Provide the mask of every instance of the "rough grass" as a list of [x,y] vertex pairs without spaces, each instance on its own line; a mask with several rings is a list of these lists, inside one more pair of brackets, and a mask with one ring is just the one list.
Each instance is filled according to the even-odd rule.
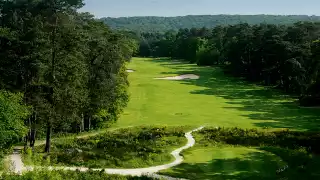
[[0,179],[7,180],[153,180],[153,178],[145,177],[122,176],[116,175],[108,175],[102,172],[92,172],[94,171],[87,172],[67,171],[35,171],[33,172],[28,172],[20,176],[21,175],[12,175],[8,174],[6,175],[0,176]]
[[[251,128],[267,128],[271,130],[287,128],[304,131],[316,131],[320,130],[320,111],[316,109],[309,109],[301,108],[295,103],[296,99],[290,98],[289,96],[272,89],[248,83],[239,79],[226,76],[219,67],[200,67],[190,64],[178,63],[165,59],[156,59],[134,58],[128,66],[128,68],[137,70],[133,73],[130,73],[129,77],[130,85],[130,101],[121,118],[115,125],[117,127],[126,127],[140,125],[167,125],[171,126],[182,125],[189,125],[194,127],[198,127],[203,125],[208,126]],[[160,77],[180,75],[183,74],[195,74],[201,77],[197,80],[183,80],[179,81],[161,80],[156,80],[152,78]]]
[[182,146],[186,143],[186,139],[184,136],[184,128],[180,127],[134,127],[136,128],[122,129],[82,139],[77,138],[73,139],[64,139],[64,141],[56,142],[52,147],[52,151],[48,159],[44,161],[41,153],[44,147],[38,146],[35,151],[38,152],[33,154],[30,152],[24,156],[24,163],[29,164],[34,163],[42,165],[81,166],[95,168],[135,168],[146,167],[164,164],[173,161],[173,158],[170,153],[174,149]]
[[[196,133],[196,137],[197,145],[183,153],[185,160],[181,165],[162,172],[162,174],[178,177],[193,179],[253,179],[320,179],[320,172],[318,168],[320,164],[320,157],[314,154],[312,150],[317,148],[317,144],[307,143],[316,140],[318,136],[304,136],[300,133],[288,132],[270,132],[253,130],[231,129],[208,129],[208,128]],[[305,142],[305,144],[298,144]]]
[[6,158],[7,155],[11,153],[10,150],[4,152],[0,150],[0,174],[3,172],[7,171],[9,167],[10,162],[9,162],[8,158]]

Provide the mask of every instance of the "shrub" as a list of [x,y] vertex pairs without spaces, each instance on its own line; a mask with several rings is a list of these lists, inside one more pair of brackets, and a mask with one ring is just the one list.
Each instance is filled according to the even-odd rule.
[[[170,152],[177,147],[182,146],[185,142],[184,132],[182,127],[171,128],[165,127],[135,127],[137,128],[122,129],[83,139],[76,138],[54,143],[52,146],[52,151],[50,154],[50,161],[52,165],[58,164],[62,165],[83,166],[95,168],[106,167],[113,167],[136,168],[162,164],[171,161],[172,159]],[[38,148],[35,148],[36,153],[31,157],[35,163],[43,165],[46,164],[37,160],[38,153],[42,153],[42,148]],[[28,159],[27,157],[23,159]]]
[[219,142],[236,145],[253,146],[261,146],[265,145],[270,146],[278,146],[288,148],[295,149],[303,147],[307,149],[307,152],[320,153],[320,132],[303,132],[287,131],[289,130],[270,132],[264,131],[260,131],[256,129],[251,129],[229,128],[207,128],[198,132],[198,133],[204,136],[204,140]]
[[299,102],[301,106],[310,107],[315,106],[319,106],[320,104],[320,97],[306,96],[302,97],[300,97]]
[[16,94],[8,92],[1,90],[0,93],[0,146],[0,150],[8,149],[10,148],[12,144],[19,142],[22,137],[24,136],[27,131],[26,127],[24,125],[24,119],[28,117],[29,114],[28,107],[22,105],[22,99],[23,95],[21,94]]
[[7,180],[67,180],[107,180],[105,179],[112,180],[153,180],[153,178],[145,177],[146,176],[140,177],[127,176],[113,175],[108,175],[103,172],[98,172],[90,171],[86,172],[74,171],[36,171],[32,172],[28,172],[22,175],[23,176],[17,175],[4,174],[0,179]]
[[213,50],[206,49],[205,51],[201,52],[200,51],[197,55],[197,65],[202,66],[212,65],[220,63],[219,62],[220,54],[218,50],[216,49],[211,49]]

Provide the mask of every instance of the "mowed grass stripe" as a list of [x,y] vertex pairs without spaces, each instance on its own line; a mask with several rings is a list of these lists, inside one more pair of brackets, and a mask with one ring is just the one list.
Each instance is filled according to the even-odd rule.
[[[119,121],[114,125],[117,127],[122,127],[146,125],[161,125],[176,126],[185,125],[196,127],[203,125],[208,126],[251,128],[288,128],[298,130],[319,130],[319,126],[315,125],[320,121],[320,112],[316,109],[303,109],[298,107],[290,97],[274,90],[244,82],[239,79],[226,76],[219,67],[200,67],[190,64],[185,64],[162,59],[134,58],[127,67],[136,71],[129,74],[130,90],[130,101]],[[184,80],[180,81],[160,80],[152,79],[158,77],[162,77],[186,74],[190,73],[200,75],[200,80]]]

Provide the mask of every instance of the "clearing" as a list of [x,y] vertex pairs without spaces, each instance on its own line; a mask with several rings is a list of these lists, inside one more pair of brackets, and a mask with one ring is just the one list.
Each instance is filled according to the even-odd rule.
[[[315,131],[320,130],[319,124],[320,120],[320,112],[316,109],[309,109],[301,108],[296,104],[294,99],[275,90],[251,84],[236,78],[228,77],[217,67],[200,67],[194,64],[174,63],[166,59],[160,59],[134,58],[128,66],[136,72],[129,75],[130,88],[130,101],[121,118],[115,125],[117,127],[124,127],[144,125],[159,125],[178,126],[185,125],[194,127],[205,126],[209,126],[249,128],[262,128],[277,129],[287,128],[304,131]],[[172,77],[184,74],[195,74],[199,76],[199,79],[192,80],[188,79],[176,81],[156,80],[157,77]]]

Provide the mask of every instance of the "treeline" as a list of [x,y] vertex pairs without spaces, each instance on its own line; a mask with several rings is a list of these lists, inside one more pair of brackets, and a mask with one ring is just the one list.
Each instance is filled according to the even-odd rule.
[[257,24],[264,23],[271,24],[286,25],[295,23],[301,21],[309,21],[313,22],[320,21],[320,16],[294,15],[225,15],[193,15],[173,17],[157,17],[151,16],[110,18],[112,17],[104,18],[99,19],[105,23],[112,28],[120,30],[124,30],[138,32],[159,32],[163,33],[167,31],[172,30],[177,31],[182,28],[203,28],[201,27],[213,28],[220,25],[235,25],[241,23],[247,23],[252,25]]
[[82,0],[0,0],[0,7],[0,89],[0,150],[8,148],[14,143],[19,142],[24,135],[25,145],[29,143],[33,148],[36,137],[46,137],[45,151],[50,152],[50,140],[52,133],[76,133],[104,126],[108,122],[115,121],[127,103],[128,99],[127,89],[128,85],[127,76],[125,65],[137,47],[133,41],[118,33],[111,30],[101,22],[97,22],[89,13],[78,13],[77,9],[83,6]]
[[225,26],[218,26],[212,29],[202,28],[181,29],[176,33],[169,31],[164,34],[156,33],[143,33],[136,36],[141,38],[139,56],[171,57],[177,59],[182,59],[200,65],[221,65],[232,75],[245,78],[249,81],[260,83],[269,86],[274,86],[283,90],[288,93],[300,95],[300,99],[301,105],[311,106],[320,104],[320,23],[304,22],[299,22],[292,25],[283,25],[263,24],[257,25],[241,24]]

